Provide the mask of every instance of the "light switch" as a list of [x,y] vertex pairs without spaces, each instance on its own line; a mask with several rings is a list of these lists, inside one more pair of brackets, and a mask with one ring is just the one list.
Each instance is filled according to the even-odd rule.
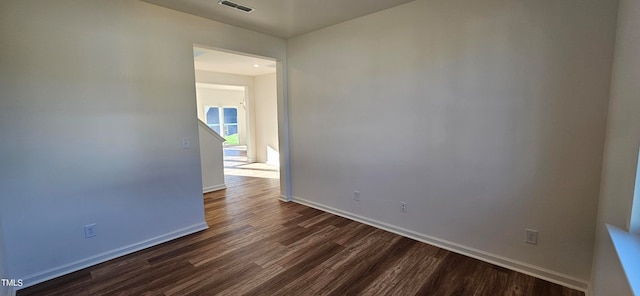
[[189,138],[184,138],[182,141],[182,148],[185,149],[189,149],[190,147],[190,142]]

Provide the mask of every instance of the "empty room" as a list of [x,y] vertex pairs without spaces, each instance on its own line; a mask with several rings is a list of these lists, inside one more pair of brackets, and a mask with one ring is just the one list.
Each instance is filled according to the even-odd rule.
[[[0,296],[29,295],[558,295],[615,296],[640,295],[640,88],[640,0],[323,0],[182,0],[58,0],[2,0],[0,8]],[[224,69],[224,62],[205,64],[206,54],[236,56],[235,73]]]

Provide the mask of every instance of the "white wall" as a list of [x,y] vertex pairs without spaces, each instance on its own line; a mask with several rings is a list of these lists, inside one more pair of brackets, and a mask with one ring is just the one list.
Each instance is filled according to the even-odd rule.
[[279,151],[278,138],[277,105],[276,73],[255,76],[255,110],[256,160],[259,162],[279,163],[277,155],[274,160],[273,154],[270,159],[267,152],[270,147],[276,151]]
[[[4,237],[3,233],[2,220],[0,216],[0,279],[4,279],[9,278],[8,275],[6,265],[6,256],[4,250]],[[3,286],[0,282],[0,296],[9,296],[10,294],[10,288],[7,286]]]
[[[607,105],[615,32],[616,2],[596,0],[539,1],[517,0],[457,1],[420,0],[290,39],[287,43],[288,82],[292,187],[294,197],[327,208],[362,217],[475,256],[585,288],[590,277]],[[525,227],[539,230],[538,246],[523,243]],[[400,213],[400,201],[408,203],[408,214]],[[353,190],[361,191],[360,202],[353,201]]]
[[207,125],[202,123],[198,125],[202,179],[203,192],[205,193],[226,188],[224,177],[223,143],[224,139],[206,126]]
[[[284,59],[285,42],[280,39],[191,16],[137,1],[16,1],[0,1],[0,136],[0,168],[0,205],[0,215],[3,219],[6,267],[9,277],[26,279],[28,285],[140,247],[205,227],[204,220],[198,140],[192,47],[194,43]],[[84,239],[83,224],[96,223],[97,237]],[[192,149],[181,149],[182,138],[191,138]]]
[[604,225],[609,224],[622,229],[627,229],[632,206],[640,140],[640,88],[638,84],[640,77],[640,10],[640,0],[620,0],[619,5],[618,24],[607,129],[598,218],[592,282],[594,295],[632,295],[631,291],[606,229]]
[[233,107],[237,108],[238,122],[238,131],[239,143],[242,145],[247,145],[247,119],[246,111],[242,104],[245,95],[243,90],[222,90],[199,87],[196,89],[197,97],[197,113],[199,119],[206,123],[205,107],[216,106],[229,107]]

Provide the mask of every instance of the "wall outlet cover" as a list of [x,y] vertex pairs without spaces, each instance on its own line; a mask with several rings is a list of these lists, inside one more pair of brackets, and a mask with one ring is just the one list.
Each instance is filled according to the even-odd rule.
[[538,232],[537,230],[529,229],[525,229],[525,243],[535,245],[537,245],[538,239]]
[[97,235],[95,230],[96,224],[89,224],[84,226],[85,234],[85,238],[89,238],[94,237]]

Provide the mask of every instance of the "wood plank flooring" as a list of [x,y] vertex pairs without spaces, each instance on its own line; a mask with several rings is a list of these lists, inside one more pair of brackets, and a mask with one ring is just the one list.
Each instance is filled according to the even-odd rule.
[[210,229],[122,257],[55,279],[19,291],[18,295],[450,295],[562,295],[571,296],[583,293],[406,238],[369,226],[298,204],[278,202],[279,190],[278,180],[235,176],[227,176],[227,190],[205,194],[204,201],[207,222]]

